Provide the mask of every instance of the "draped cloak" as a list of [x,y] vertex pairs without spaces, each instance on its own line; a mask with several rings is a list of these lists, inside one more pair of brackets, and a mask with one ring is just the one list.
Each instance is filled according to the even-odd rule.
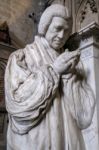
[[79,78],[77,73],[72,74],[68,74],[60,76],[59,74],[55,72],[52,66],[53,62],[57,58],[59,54],[57,52],[50,48],[46,40],[36,35],[34,42],[28,45],[23,49],[21,49],[11,54],[7,66],[5,76],[5,86],[6,106],[9,116],[9,122],[7,136],[7,150],[86,150],[81,130],[81,129],[86,128],[90,125],[92,118],[94,110],[94,97],[92,91],[90,87],[83,78]]

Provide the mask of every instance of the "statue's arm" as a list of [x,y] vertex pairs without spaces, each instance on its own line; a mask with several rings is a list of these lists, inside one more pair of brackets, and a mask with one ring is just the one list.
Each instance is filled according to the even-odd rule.
[[[58,87],[59,79],[59,75],[55,73],[53,69],[49,66],[44,66],[40,68],[35,68],[33,71],[33,72],[28,71],[28,69],[20,66],[18,65],[18,61],[15,55],[12,55],[9,60],[8,63],[6,70],[5,77],[5,87],[6,103],[6,107],[12,119],[12,124],[14,124],[13,128],[15,125],[16,127],[15,131],[16,130],[21,133],[27,132],[28,130],[40,122],[40,121],[44,115],[50,108],[51,103]],[[23,126],[23,130],[19,127]]]

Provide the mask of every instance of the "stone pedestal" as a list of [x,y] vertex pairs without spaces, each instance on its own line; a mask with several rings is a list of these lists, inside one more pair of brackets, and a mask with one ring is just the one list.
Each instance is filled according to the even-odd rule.
[[91,126],[87,129],[83,131],[82,130],[84,137],[87,149],[88,150],[99,150],[99,25],[95,24],[97,23],[93,23],[91,24],[79,31],[80,37],[81,35],[81,40],[79,48],[81,51],[81,61],[83,62],[85,70],[88,80],[88,81],[92,88],[94,92],[96,100],[96,106],[94,115]]

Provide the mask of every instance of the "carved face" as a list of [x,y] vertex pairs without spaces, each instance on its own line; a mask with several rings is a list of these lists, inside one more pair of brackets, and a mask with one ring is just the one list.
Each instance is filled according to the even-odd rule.
[[68,23],[69,22],[64,19],[60,17],[53,17],[51,24],[50,24],[45,36],[45,37],[48,42],[50,46],[56,50],[58,50],[63,47],[70,34],[70,28]]

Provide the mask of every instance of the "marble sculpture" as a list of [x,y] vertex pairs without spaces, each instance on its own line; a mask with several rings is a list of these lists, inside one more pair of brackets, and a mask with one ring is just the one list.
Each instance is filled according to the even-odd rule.
[[83,64],[81,63],[80,56],[81,55],[79,49],[71,52],[68,49],[64,50],[64,45],[69,37],[71,33],[72,25],[72,18],[69,14],[68,8],[59,4],[53,4],[46,9],[42,15],[38,27],[38,33],[33,43],[27,45],[24,49],[20,49],[14,52],[10,55],[6,69],[5,78],[5,88],[6,104],[6,108],[8,112],[9,120],[7,135],[7,150],[86,150],[85,145],[81,131],[86,128],[91,124],[95,106],[95,102],[93,92],[91,88],[87,82],[87,78],[85,77]]

